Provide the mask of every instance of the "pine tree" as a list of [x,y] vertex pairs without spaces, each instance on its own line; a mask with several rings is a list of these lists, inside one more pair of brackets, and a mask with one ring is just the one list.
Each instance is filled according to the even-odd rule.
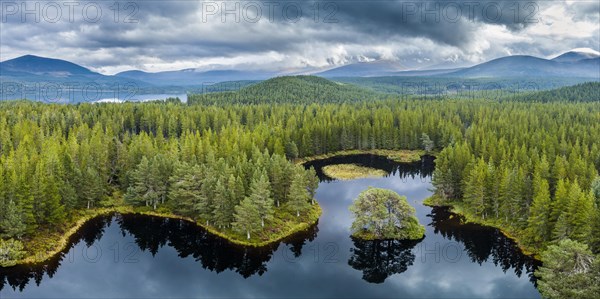
[[591,231],[591,224],[593,208],[593,201],[591,192],[588,194],[584,193],[579,186],[576,180],[575,182],[570,185],[566,208],[560,215],[554,230],[554,237],[559,240],[567,239],[568,238],[582,242],[587,241]]
[[294,159],[298,158],[299,154],[299,151],[297,146],[295,142],[293,141],[291,141],[287,143],[286,150],[286,156],[290,159]]
[[196,165],[191,167],[186,163],[179,163],[175,168],[174,172],[170,179],[171,183],[171,187],[168,194],[169,199],[173,206],[176,212],[186,216],[195,217],[199,214],[195,207],[205,200],[201,191],[201,185],[203,173],[201,168]]
[[595,254],[600,254],[600,209],[597,208],[593,213],[592,217],[593,220],[591,225],[590,246],[592,250]]
[[436,194],[440,196],[445,201],[454,199],[457,191],[454,188],[452,180],[453,176],[446,150],[444,150],[436,160],[436,167],[433,174],[432,183],[435,189]]
[[11,199],[8,203],[5,213],[5,216],[0,223],[0,228],[3,232],[2,237],[9,238],[16,238],[20,239],[24,235],[26,231],[26,226],[23,220],[21,212],[16,203]]
[[428,134],[424,133],[422,133],[421,138],[421,142],[426,153],[430,153],[433,149],[434,147],[434,143],[430,138]]
[[45,189],[46,191],[46,199],[43,205],[44,221],[52,225],[59,225],[63,223],[66,217],[65,209],[61,202],[61,197],[59,192],[58,187],[55,182],[50,182]]
[[598,209],[600,209],[600,177],[596,177],[593,182],[591,188],[592,192],[594,196],[595,202],[595,207]]
[[213,217],[214,225],[220,228],[227,227],[232,223],[233,217],[232,209],[230,208],[230,204],[231,204],[229,191],[227,190],[225,185],[224,185],[219,178],[216,183],[215,192],[215,196],[213,200]]
[[288,196],[288,201],[286,205],[287,210],[295,214],[299,217],[301,213],[303,213],[309,209],[310,209],[310,200],[309,195],[306,188],[307,184],[306,181],[306,177],[302,170],[295,169],[292,179]]
[[250,188],[250,193],[249,197],[251,201],[255,204],[258,209],[261,220],[261,226],[264,227],[266,222],[272,221],[273,217],[273,200],[271,196],[270,187],[269,181],[264,173],[255,172],[255,177],[252,182]]
[[261,230],[261,219],[259,211],[257,206],[250,197],[246,197],[239,205],[235,207],[235,213],[233,227],[234,230],[241,234],[247,234],[247,239],[251,239],[251,235]]
[[464,201],[468,209],[477,215],[482,217],[485,219],[486,202],[485,201],[485,192],[486,194],[485,186],[487,170],[487,165],[483,159],[479,159],[475,165],[474,165],[466,179],[464,190]]
[[493,218],[499,219],[500,207],[499,198],[500,184],[498,170],[494,165],[493,160],[489,160],[487,167],[487,171],[485,183],[485,194],[487,209]]
[[155,178],[157,170],[153,168],[148,159],[144,156],[131,176],[132,184],[127,191],[126,197],[129,202],[139,205],[143,203],[147,206],[152,206],[154,210],[161,198],[160,193],[156,191],[158,187],[155,183],[156,178]]
[[306,171],[305,172],[307,184],[307,189],[309,196],[311,199],[311,204],[314,204],[315,202],[316,189],[318,188],[319,183],[319,179],[314,168],[315,167],[311,167]]
[[[216,177],[209,175],[205,175],[202,180],[201,190],[202,198],[195,206],[195,210],[197,211],[199,217],[205,220],[208,226],[214,219],[214,204],[213,204],[215,196]],[[208,174],[212,172],[209,168],[203,172]]]
[[575,241],[566,239],[560,242],[556,245],[552,245],[541,255],[544,263],[534,274],[539,277],[538,286],[540,293],[546,298],[597,298],[600,293],[600,285],[597,283],[600,278],[600,264],[585,244]]
[[548,181],[540,177],[542,176],[537,176],[534,180],[534,185],[536,190],[528,219],[528,228],[527,226],[528,237],[531,243],[536,244],[542,244],[550,239],[552,228],[550,219],[551,215],[551,205]]
[[568,183],[561,179],[557,183],[555,195],[552,204],[552,210],[550,220],[551,225],[554,227],[556,224],[560,216],[563,212],[567,210],[567,208],[569,201],[569,187]]

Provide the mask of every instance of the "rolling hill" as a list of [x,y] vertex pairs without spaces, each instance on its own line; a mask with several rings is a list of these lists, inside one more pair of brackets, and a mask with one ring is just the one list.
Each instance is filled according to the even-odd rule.
[[[275,97],[272,102],[305,100],[307,91],[314,101],[336,102],[341,101],[361,99],[372,97],[373,92],[409,94],[447,94],[446,85],[452,85],[452,90],[461,89],[472,83],[485,85],[481,90],[510,88],[519,91],[535,89],[540,90],[591,81],[600,81],[600,53],[590,49],[574,49],[551,59],[547,59],[522,55],[502,57],[470,67],[460,69],[418,70],[408,71],[396,62],[384,60],[351,64],[318,73],[317,76],[278,77],[276,72],[236,70],[222,70],[200,71],[196,69],[189,69],[152,73],[135,70],[123,72],[113,76],[100,74],[80,65],[64,60],[28,55],[0,62],[0,81],[4,83],[16,83],[31,89],[41,83],[71,84],[81,89],[88,84],[94,84],[94,89],[101,89],[101,98],[111,97],[115,92],[115,86],[121,89],[125,85],[134,87],[137,94],[164,94],[211,93],[203,99],[210,102],[223,95],[214,95],[219,91],[233,91],[239,102],[267,102],[266,97]],[[8,97],[3,93],[2,99],[28,98],[35,96],[18,92]],[[521,86],[524,81],[532,84],[535,88]],[[360,85],[367,88],[349,87],[353,84]],[[274,78],[259,84],[252,84],[270,78]],[[323,78],[336,78],[337,83]]]
[[574,62],[586,59],[591,59],[600,57],[600,52],[587,48],[581,48],[579,49],[574,49],[568,52],[562,54],[552,59],[552,61],[561,62],[568,62],[566,63]]
[[454,77],[474,78],[481,77],[575,77],[600,78],[600,58],[585,59],[572,62],[559,62],[531,56],[520,55],[509,56],[496,59],[471,67],[448,74],[449,76]]
[[267,79],[275,75],[275,73],[267,72],[249,71],[225,70],[199,71],[195,69],[183,69],[185,70],[158,72],[154,73],[145,72],[137,70],[122,72],[115,75],[117,77],[133,79],[159,86],[199,86],[208,85],[221,82],[230,81],[255,80],[262,80]]
[[91,83],[97,84],[101,88],[108,88],[117,85],[131,84],[141,88],[150,86],[150,84],[140,81],[132,79],[125,81],[121,78],[113,76],[109,76],[94,72],[89,69],[74,63],[64,60],[42,57],[31,55],[26,55],[17,58],[0,62],[0,79],[4,82],[12,82],[26,85],[34,83],[46,83],[69,84],[74,86]]
[[188,103],[193,104],[209,104],[232,103],[248,104],[271,103],[338,103],[374,99],[382,96],[381,94],[350,84],[335,82],[324,78],[313,76],[285,76],[274,78],[242,88],[238,91],[234,91],[191,95],[188,98]]
[[581,102],[600,102],[600,82],[588,82],[585,83],[564,87],[557,89],[535,92],[525,93],[513,96],[510,100],[533,102],[551,102],[558,101]]
[[57,59],[47,58],[31,55],[27,55],[2,62],[0,62],[0,76],[11,75],[21,76],[34,75],[39,75],[55,77],[86,76],[102,76],[101,74],[93,72],[86,68],[68,61]]

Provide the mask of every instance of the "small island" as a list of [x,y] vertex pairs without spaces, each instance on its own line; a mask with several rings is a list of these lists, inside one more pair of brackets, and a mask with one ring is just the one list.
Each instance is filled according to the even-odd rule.
[[381,177],[387,175],[386,171],[379,169],[361,166],[356,164],[336,164],[334,165],[329,165],[322,168],[323,173],[329,177],[334,179],[343,180],[349,180],[363,178]]
[[351,227],[353,237],[368,240],[395,239],[408,240],[418,240],[424,238],[425,227],[421,225],[415,215],[415,209],[407,203],[406,196],[402,196],[391,190],[379,188],[374,188],[370,187],[359,195],[355,202],[351,205],[350,210],[354,215],[355,219]]

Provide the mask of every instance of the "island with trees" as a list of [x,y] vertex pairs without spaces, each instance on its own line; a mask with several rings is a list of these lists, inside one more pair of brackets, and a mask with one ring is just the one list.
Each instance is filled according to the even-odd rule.
[[424,237],[425,227],[421,225],[415,215],[415,209],[407,201],[405,196],[402,196],[391,190],[379,188],[374,188],[370,188],[360,193],[358,197],[350,207],[350,211],[354,214],[355,218],[351,228],[353,237],[359,238],[365,240],[382,240],[387,239],[410,240],[419,240]]
[[[293,162],[304,158],[348,151],[421,151],[435,154],[434,197],[429,203],[450,206],[469,220],[496,227],[512,237],[527,251],[537,255],[555,274],[540,273],[542,289],[570,273],[579,273],[583,284],[594,280],[600,247],[600,107],[597,98],[600,82],[562,88],[555,92],[529,93],[525,96],[513,95],[501,99],[397,96],[377,93],[357,87],[312,77],[283,77],[269,80],[234,91],[188,96],[188,104],[177,101],[145,103],[86,103],[67,105],[14,101],[0,103],[0,259],[7,264],[37,261],[55,251],[61,239],[84,219],[106,211],[122,211],[153,213],[187,218],[240,242],[259,244],[317,221],[319,209],[313,198],[318,183],[315,173]],[[577,265],[553,266],[547,259],[562,251],[567,255],[581,251],[592,254]]]

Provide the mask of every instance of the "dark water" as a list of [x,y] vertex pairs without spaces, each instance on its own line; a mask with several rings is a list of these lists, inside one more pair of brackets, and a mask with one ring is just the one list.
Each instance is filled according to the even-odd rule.
[[[229,244],[186,222],[145,216],[121,215],[102,217],[88,223],[72,240],[72,247],[45,265],[0,268],[0,298],[33,297],[239,297],[353,297],[492,298],[540,298],[531,275],[536,263],[518,251],[513,242],[501,235],[497,230],[476,225],[463,225],[443,208],[430,209],[420,203],[431,194],[432,160],[425,158],[422,162],[400,165],[379,157],[362,155],[310,163],[317,168],[330,163],[357,163],[387,170],[390,174],[383,178],[337,181],[326,178],[318,171],[322,181],[316,195],[323,209],[323,214],[318,224],[308,231],[267,248],[249,249]],[[388,188],[406,196],[416,209],[419,220],[428,227],[423,241],[361,241],[350,238],[351,213],[347,209],[357,195],[369,186]]]

